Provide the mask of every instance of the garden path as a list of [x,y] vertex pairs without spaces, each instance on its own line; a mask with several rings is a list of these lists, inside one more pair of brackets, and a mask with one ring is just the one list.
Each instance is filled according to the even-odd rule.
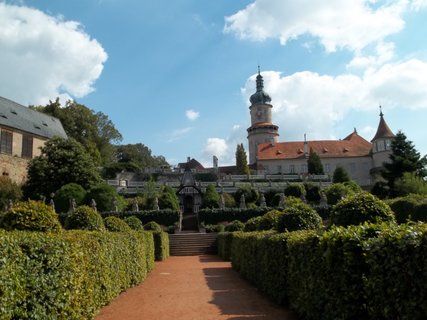
[[165,261],[157,262],[155,268],[141,285],[130,289],[123,293],[109,305],[100,310],[95,320],[117,320],[121,319],[130,320],[142,319],[147,320],[219,320],[228,319],[237,320],[242,319],[265,320],[298,320],[297,316],[290,311],[275,305],[260,294],[257,289],[246,282],[231,267],[230,262],[225,262],[216,256],[198,256],[170,257]]

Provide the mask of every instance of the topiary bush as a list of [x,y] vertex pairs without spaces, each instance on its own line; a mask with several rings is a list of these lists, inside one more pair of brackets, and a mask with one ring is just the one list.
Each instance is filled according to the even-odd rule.
[[417,205],[414,209],[410,217],[411,220],[414,221],[427,222],[427,203],[425,200],[424,202]]
[[247,232],[251,232],[259,230],[259,226],[261,221],[263,218],[262,216],[257,216],[259,217],[254,217],[248,220],[245,224],[244,231]]
[[78,184],[74,183],[70,183],[63,186],[58,190],[56,192],[54,197],[55,207],[55,211],[62,213],[68,212],[70,205],[70,199],[74,199],[77,205],[81,205],[86,197],[86,192],[83,187]]
[[395,198],[387,201],[386,202],[390,207],[394,213],[397,222],[401,224],[407,222],[410,218],[415,208],[426,199],[424,196],[411,194],[407,196]]
[[342,199],[348,195],[353,194],[355,193],[351,187],[346,185],[342,183],[335,183],[326,188],[325,192],[327,199],[328,204],[332,206],[336,204]]
[[43,202],[30,200],[28,201],[19,202],[6,212],[0,222],[1,227],[8,230],[26,230],[31,231],[54,232],[61,230],[61,225],[56,214],[51,206],[46,205]]
[[140,219],[139,219],[135,216],[131,216],[124,218],[124,221],[131,229],[139,231],[144,229],[143,225]]
[[151,221],[144,225],[144,230],[149,231],[161,232],[162,230],[161,226],[157,223],[153,221]]
[[277,229],[278,223],[280,218],[283,214],[283,212],[278,210],[271,210],[261,217],[261,218],[258,224],[258,231]]
[[97,206],[97,210],[101,212],[107,211],[111,211],[114,199],[116,199],[118,208],[119,211],[123,210],[126,205],[126,201],[120,196],[118,194],[115,188],[105,183],[103,183],[95,186],[88,191],[86,198],[86,203],[90,203],[91,199],[95,200]]
[[308,202],[313,203],[317,203],[319,202],[321,198],[321,193],[320,195],[321,190],[320,185],[316,183],[304,183],[306,198]]
[[300,183],[291,183],[293,184],[289,184],[285,189],[284,192],[287,197],[294,197],[299,198],[303,195],[305,196],[306,191],[305,190],[304,185]]
[[104,223],[106,230],[113,232],[128,232],[132,230],[128,224],[124,221],[119,218],[113,216],[109,216],[104,219]]
[[101,231],[105,230],[104,222],[100,214],[92,208],[88,206],[84,205],[78,207],[75,211],[66,217],[65,222],[65,229],[76,229],[97,231]]
[[223,232],[225,230],[225,226],[221,224],[217,224],[219,225],[206,225],[205,228],[206,233],[216,233]]
[[367,192],[361,192],[346,197],[333,207],[330,219],[331,226],[332,225],[342,226],[357,225],[367,222],[395,221],[395,219],[392,211],[388,205],[373,195]]
[[238,220],[235,220],[230,223],[231,224],[226,225],[224,231],[228,232],[243,231],[245,226],[244,223]]
[[290,232],[300,230],[306,230],[319,229],[323,226],[322,219],[318,213],[310,206],[301,202],[299,204],[285,208],[282,213],[279,217],[277,225],[277,230],[280,232]]

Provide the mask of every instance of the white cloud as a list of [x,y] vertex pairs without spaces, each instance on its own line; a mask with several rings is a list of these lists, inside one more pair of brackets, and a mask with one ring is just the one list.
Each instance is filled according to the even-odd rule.
[[410,2],[406,0],[390,1],[352,0],[344,1],[340,0],[318,1],[307,0],[293,1],[271,0],[256,0],[244,9],[232,15],[225,18],[226,23],[224,28],[225,32],[236,34],[239,38],[261,41],[271,38],[277,38],[283,44],[306,34],[318,39],[327,52],[332,52],[340,48],[345,48],[357,52],[370,45],[381,41],[386,37],[399,31],[405,26],[402,16],[405,11],[410,8],[418,9],[426,5],[426,0],[419,0]]
[[185,127],[187,128],[178,129],[173,131],[170,135],[167,141],[169,142],[173,142],[181,139],[194,128],[190,127]]
[[43,104],[59,96],[65,98],[85,96],[94,90],[93,85],[100,75],[107,57],[106,53],[100,44],[86,33],[78,22],[72,21],[66,21],[61,17],[50,16],[38,10],[27,7],[10,5],[0,1],[0,95],[1,95],[24,104]]
[[[265,90],[272,96],[273,112],[273,117],[275,124],[279,125],[281,134],[280,141],[303,140],[303,134],[307,133],[309,139],[324,139],[335,138],[336,125],[352,110],[360,110],[377,109],[380,102],[385,108],[396,107],[416,109],[427,107],[427,62],[413,59],[408,61],[394,64],[386,64],[376,69],[370,69],[361,76],[350,74],[345,74],[336,76],[322,75],[309,71],[299,72],[283,77],[280,72],[271,71],[262,73],[265,81]],[[248,79],[242,91],[246,101],[254,91],[255,75]]]
[[229,148],[225,139],[219,138],[208,138],[207,140],[203,151],[204,155],[210,158],[215,155],[220,160],[222,160],[227,154]]
[[199,118],[200,113],[190,109],[186,111],[186,117],[191,121],[193,121],[197,119],[198,118]]

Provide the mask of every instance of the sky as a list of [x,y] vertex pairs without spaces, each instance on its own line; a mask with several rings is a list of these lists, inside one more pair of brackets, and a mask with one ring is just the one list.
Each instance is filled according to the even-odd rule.
[[247,151],[247,129],[250,125],[249,98],[255,91],[255,78],[259,65],[264,78],[265,90],[272,98],[273,123],[279,126],[279,141],[300,141],[307,134],[307,140],[342,139],[355,130],[368,141],[374,137],[379,120],[379,104],[392,131],[402,130],[422,155],[427,154],[427,0],[214,0],[44,0],[0,0],[0,95],[24,105],[44,105],[58,97],[64,102],[71,99],[95,111],[106,114],[123,136],[122,144],[142,143],[152,150],[153,155],[162,156],[172,165],[193,157],[207,167],[211,167],[214,154],[219,160],[219,165],[234,165],[237,144],[243,143]]

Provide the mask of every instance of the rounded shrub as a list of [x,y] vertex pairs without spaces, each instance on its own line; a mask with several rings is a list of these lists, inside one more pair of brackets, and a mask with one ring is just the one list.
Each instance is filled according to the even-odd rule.
[[97,210],[101,212],[111,211],[114,199],[118,200],[117,201],[119,212],[126,206],[126,201],[120,196],[118,194],[115,188],[109,185],[103,183],[97,185],[90,189],[86,197],[87,201],[85,202],[89,203],[91,199],[94,199],[97,205]]
[[312,183],[306,183],[304,184],[306,196],[307,201],[311,203],[317,203],[319,202],[321,198],[321,193],[320,195],[321,189],[319,185],[320,184]]
[[216,233],[223,232],[225,230],[225,226],[222,224],[218,224],[216,225],[206,225],[205,228],[206,233]]
[[265,230],[277,229],[279,218],[280,220],[281,215],[283,215],[283,212],[278,210],[271,210],[262,216],[258,224],[258,229],[256,229],[260,231]]
[[65,220],[65,229],[78,229],[85,230],[100,231],[105,230],[104,222],[100,214],[92,208],[86,205],[78,207],[74,212],[67,216]]
[[162,227],[159,224],[154,221],[151,221],[144,225],[144,230],[151,231],[160,232],[162,231]]
[[427,202],[423,202],[423,203],[418,204],[414,209],[410,217],[410,218],[412,221],[416,221],[427,222]]
[[407,196],[395,198],[387,201],[387,203],[395,214],[396,221],[399,223],[404,223],[408,221],[414,210],[419,204],[423,202],[424,196],[411,194]]
[[241,196],[244,195],[246,204],[247,206],[251,203],[256,203],[259,197],[259,193],[256,189],[249,186],[242,186],[238,188],[238,190],[234,193],[234,197],[236,205],[239,206],[240,202]]
[[356,193],[351,189],[353,188],[342,183],[335,183],[331,185],[325,190],[325,192],[327,199],[328,204],[332,206],[336,204],[342,199],[348,195]]
[[31,231],[54,232],[58,231],[62,228],[57,215],[51,206],[47,205],[42,202],[30,200],[17,203],[5,213],[1,222],[1,227],[8,230],[24,230]]
[[225,226],[225,230],[226,232],[243,231],[245,226],[246,225],[242,222],[238,220],[234,220],[229,224]]
[[330,224],[340,226],[358,225],[366,222],[395,221],[394,216],[392,211],[388,205],[373,195],[367,192],[361,192],[348,196],[340,201],[333,207],[330,218]]
[[262,216],[258,216],[256,217],[250,218],[245,224],[244,231],[246,232],[250,232],[259,230],[259,226],[261,221],[263,218]]
[[284,194],[288,197],[293,197],[300,198],[303,194],[305,197],[305,189],[303,184],[299,183],[292,183],[285,187]]
[[290,232],[298,230],[303,230],[320,229],[322,226],[322,219],[318,213],[310,206],[301,202],[301,203],[291,206],[285,208],[279,218],[277,228],[278,232]]
[[119,218],[114,216],[109,216],[104,219],[104,223],[106,230],[113,232],[128,232],[132,230],[131,228],[126,222]]
[[136,230],[144,230],[143,224],[142,223],[140,219],[139,219],[135,216],[130,216],[125,218],[124,217],[124,221],[131,229]]
[[86,192],[83,187],[78,184],[74,183],[70,183],[63,186],[58,190],[56,192],[54,197],[55,205],[55,211],[63,213],[68,212],[70,204],[69,205],[70,199],[74,199],[77,205],[81,205],[86,197]]

